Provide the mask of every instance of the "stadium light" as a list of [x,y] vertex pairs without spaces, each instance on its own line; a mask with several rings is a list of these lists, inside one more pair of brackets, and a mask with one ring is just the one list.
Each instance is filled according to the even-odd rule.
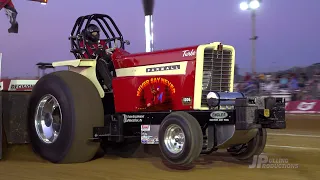
[[249,4],[246,2],[241,2],[240,5],[240,9],[244,11],[248,9],[249,9]]
[[260,1],[258,0],[248,0],[250,1],[245,1],[240,3],[240,9],[244,11],[249,9],[251,10],[255,10],[259,8],[260,6]]

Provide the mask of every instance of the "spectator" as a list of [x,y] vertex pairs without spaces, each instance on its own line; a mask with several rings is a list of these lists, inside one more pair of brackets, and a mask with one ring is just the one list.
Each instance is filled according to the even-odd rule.
[[246,82],[251,80],[251,75],[247,72],[244,78],[245,83]]
[[308,80],[308,78],[305,73],[301,73],[298,79],[298,84],[300,88],[304,88],[306,83]]
[[288,88],[288,78],[284,75],[282,75],[279,82],[280,82],[280,88]]
[[292,91],[298,90],[298,88],[299,90],[298,81],[295,75],[292,75],[292,76],[289,83],[289,89]]

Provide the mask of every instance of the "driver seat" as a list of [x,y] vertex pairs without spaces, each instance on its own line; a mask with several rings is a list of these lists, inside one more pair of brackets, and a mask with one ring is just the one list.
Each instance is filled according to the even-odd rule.
[[[111,59],[105,59],[99,58],[97,59],[96,72],[98,80],[103,88],[104,89],[108,92],[112,92],[112,79],[113,75],[112,73],[114,70]],[[85,38],[81,37],[78,42],[79,42],[79,50],[78,54],[80,58],[87,59],[96,59],[96,55],[100,56],[100,53],[104,53],[106,52],[101,52],[97,54],[95,54],[95,52],[99,52],[99,48],[104,50],[108,48],[108,47],[105,40],[99,40],[99,44],[92,44],[92,45],[85,43]]]

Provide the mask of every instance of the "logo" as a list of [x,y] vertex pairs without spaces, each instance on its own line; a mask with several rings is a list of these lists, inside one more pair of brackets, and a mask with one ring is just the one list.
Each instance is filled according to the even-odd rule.
[[180,65],[173,65],[169,66],[163,66],[150,68],[146,68],[146,72],[148,73],[149,72],[154,72],[163,71],[178,70],[180,69]]
[[282,158],[270,158],[266,155],[254,155],[252,164],[248,166],[250,167],[248,168],[283,168],[288,169],[293,168],[297,168],[300,166],[297,164],[290,164],[288,159]]
[[141,96],[142,91],[148,86],[152,86],[161,84],[169,88],[169,91],[173,94],[174,94],[176,90],[174,85],[173,84],[173,83],[168,80],[164,78],[156,77],[143,81],[145,82],[142,82],[138,88],[136,95],[139,96]]
[[143,120],[145,115],[123,115],[124,117],[124,123],[132,122],[136,123],[134,122],[142,122],[142,120]]
[[316,104],[316,102],[309,102],[311,103],[306,102],[302,102],[297,106],[297,110],[298,109],[302,111],[307,111],[313,109]]
[[147,144],[149,137],[147,136],[141,136],[141,143],[143,144]]
[[190,52],[190,50],[185,50],[181,52],[183,53],[182,57],[186,57],[195,56],[196,54],[196,52],[193,48]]
[[214,111],[209,115],[213,118],[215,118],[219,119],[228,117],[228,113],[223,111]]
[[141,131],[150,131],[151,128],[150,125],[141,125]]
[[213,111],[210,115],[212,119],[209,119],[209,121],[216,121],[214,122],[221,121],[229,121],[229,119],[227,117],[229,116],[227,112],[221,111]]
[[185,97],[183,98],[182,99],[182,104],[185,105],[191,105],[192,99],[191,97]]

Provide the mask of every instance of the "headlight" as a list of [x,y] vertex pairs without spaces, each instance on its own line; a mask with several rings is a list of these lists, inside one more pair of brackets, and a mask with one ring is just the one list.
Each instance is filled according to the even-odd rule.
[[219,95],[217,93],[213,92],[209,92],[207,95],[207,101],[208,105],[210,108],[215,107],[219,105]]

